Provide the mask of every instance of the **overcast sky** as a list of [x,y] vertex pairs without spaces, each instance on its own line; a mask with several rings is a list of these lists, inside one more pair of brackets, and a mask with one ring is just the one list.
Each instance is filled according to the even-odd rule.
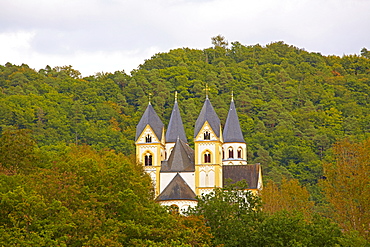
[[24,63],[37,70],[49,65],[53,67],[57,66],[70,65],[81,72],[83,76],[93,75],[98,72],[113,72],[121,69],[128,73],[158,52],[167,52],[171,49],[185,47],[200,49],[211,47],[211,38],[221,33],[229,42],[238,41],[244,45],[267,44],[276,41],[283,41],[287,44],[326,55],[360,54],[360,50],[364,47],[370,49],[370,0],[0,0],[0,66],[8,62],[18,65]]

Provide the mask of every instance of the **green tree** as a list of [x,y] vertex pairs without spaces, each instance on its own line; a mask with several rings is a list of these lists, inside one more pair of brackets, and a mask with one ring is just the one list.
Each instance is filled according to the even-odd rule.
[[246,190],[247,184],[243,181],[236,184],[226,186],[223,188],[217,188],[208,194],[204,194],[198,198],[198,204],[196,208],[190,210],[189,214],[200,215],[204,217],[206,225],[209,227],[214,237],[212,244],[216,246],[224,244],[226,246],[251,246],[256,240],[256,236],[254,233],[259,226],[261,219],[261,202],[258,196],[253,195],[251,191]]
[[36,142],[34,140],[31,136],[31,130],[21,129],[8,128],[2,132],[0,139],[0,168],[7,170],[12,173],[13,172],[22,171],[26,172],[34,166],[37,158]]
[[361,55],[366,58],[370,58],[370,53],[369,49],[368,51],[365,47],[361,49]]
[[[320,246],[339,246],[339,243],[349,240],[343,235],[338,226],[329,219],[316,215],[311,216],[309,220],[300,212],[296,210],[287,211],[283,209],[276,211],[263,212],[260,198],[245,190],[245,183],[236,183],[238,184],[228,186],[222,189],[218,188],[206,195],[199,197],[198,206],[187,213],[204,216],[205,224],[210,227],[210,230],[214,237],[212,241],[212,246]],[[297,201],[301,206],[305,203],[299,199],[293,198],[303,189],[299,189],[295,194],[289,193],[285,196],[290,202]],[[298,186],[293,186],[290,190],[294,190]],[[362,242],[356,239],[357,243]]]
[[225,40],[225,37],[221,35],[217,35],[217,36],[211,38],[212,42],[212,44],[216,47],[218,47],[227,48],[228,44],[228,42],[229,41]]
[[152,187],[149,176],[144,173],[141,167],[122,154],[118,154],[112,151],[95,151],[90,146],[75,146],[64,152],[51,154],[51,163],[42,168],[36,168],[26,175],[0,174],[0,245],[10,246],[139,246],[207,246],[210,242],[211,235],[201,219],[197,217],[186,218],[182,216],[169,214],[167,210],[154,201]]
[[331,212],[330,216],[336,220],[345,231],[357,231],[368,240],[370,240],[369,230],[370,220],[370,138],[362,142],[354,143],[348,140],[340,141],[334,145],[335,163],[326,163],[324,166],[324,179],[321,184],[324,191],[325,196],[330,204]]

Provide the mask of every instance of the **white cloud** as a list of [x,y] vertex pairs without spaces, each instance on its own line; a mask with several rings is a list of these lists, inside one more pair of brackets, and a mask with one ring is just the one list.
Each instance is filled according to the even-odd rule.
[[211,46],[211,37],[222,33],[228,41],[239,41],[243,44],[250,45],[258,43],[263,45],[275,41],[282,41],[310,51],[339,55],[357,53],[365,46],[370,48],[370,35],[369,31],[370,17],[370,1],[364,0],[229,0],[151,0],[35,0],[31,1],[17,0],[8,1],[0,0],[0,65],[8,61],[14,63],[26,63],[35,68],[42,68],[48,64],[52,66],[72,65],[85,75],[103,71],[108,72],[124,69],[128,72],[151,57],[154,53],[180,47],[186,47],[202,49]]
[[14,32],[0,33],[0,55],[1,53],[0,59],[3,64],[12,60],[21,61],[24,56],[24,54],[27,54],[31,49],[32,48],[30,44],[35,35],[35,33],[33,32],[22,31],[18,32]]

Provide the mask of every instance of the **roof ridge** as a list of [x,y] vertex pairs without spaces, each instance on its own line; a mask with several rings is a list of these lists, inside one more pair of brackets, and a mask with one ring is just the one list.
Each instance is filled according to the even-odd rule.
[[181,176],[178,172],[175,176],[162,192],[157,198],[156,200],[158,201],[175,200],[196,200],[196,195],[194,192],[186,182]]

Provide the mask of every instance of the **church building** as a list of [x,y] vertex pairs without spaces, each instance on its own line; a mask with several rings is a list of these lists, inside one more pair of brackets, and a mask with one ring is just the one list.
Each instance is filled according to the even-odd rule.
[[207,96],[194,127],[194,151],[188,144],[176,97],[168,126],[165,132],[164,125],[152,106],[150,102],[137,126],[135,140],[137,161],[152,178],[156,199],[160,204],[169,206],[173,205],[177,206],[179,210],[186,209],[190,206],[194,207],[197,203],[196,196],[208,193],[216,187],[223,187],[228,180],[235,182],[246,179],[250,190],[255,192],[262,188],[262,176],[260,164],[247,164],[247,154],[246,143],[243,137],[233,99],[232,98],[224,129],[221,125],[220,120]]

